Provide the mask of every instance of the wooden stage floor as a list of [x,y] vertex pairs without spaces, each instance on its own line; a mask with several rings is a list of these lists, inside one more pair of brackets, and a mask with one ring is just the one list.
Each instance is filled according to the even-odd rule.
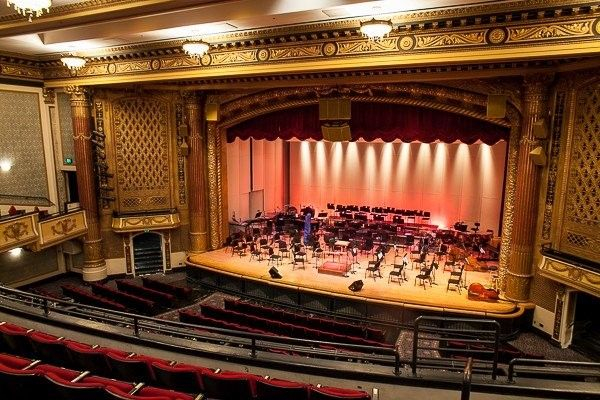
[[[394,257],[393,250],[388,253],[381,269],[383,278],[365,277],[365,269],[371,257],[367,255],[359,256],[359,265],[355,267],[356,273],[343,276],[321,273],[315,267],[315,259],[309,256],[309,261],[305,263],[305,269],[294,268],[291,259],[285,258],[277,268],[283,279],[272,279],[268,272],[270,265],[266,261],[250,260],[249,254],[242,257],[231,254],[231,250],[225,248],[188,257],[187,264],[192,267],[203,268],[229,275],[288,287],[299,288],[303,290],[320,292],[329,295],[346,297],[427,310],[455,312],[463,314],[486,316],[496,318],[514,318],[521,311],[515,303],[502,300],[491,302],[468,300],[466,289],[462,289],[460,294],[451,288],[447,292],[447,282],[451,272],[443,272],[444,260],[436,273],[436,285],[423,287],[415,283],[415,277],[419,272],[416,268],[412,270],[409,262],[405,281],[400,285],[395,281],[388,282],[388,275],[391,270]],[[489,288],[491,277],[489,272],[468,271],[466,277],[467,284],[478,282]],[[353,281],[361,279],[364,283],[362,290],[354,293],[347,288]],[[331,261],[331,257],[317,260],[320,267],[324,261]],[[427,265],[430,265],[432,256],[429,256]],[[340,262],[347,262],[343,256]]]

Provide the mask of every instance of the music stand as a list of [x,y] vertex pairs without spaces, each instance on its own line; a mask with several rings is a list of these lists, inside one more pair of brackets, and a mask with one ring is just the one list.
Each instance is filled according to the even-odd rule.
[[356,246],[352,246],[349,250],[352,258],[352,262],[350,265],[350,272],[351,274],[355,274],[356,272],[353,267],[355,266],[353,265],[359,265],[360,267],[360,263],[358,261],[358,249]]

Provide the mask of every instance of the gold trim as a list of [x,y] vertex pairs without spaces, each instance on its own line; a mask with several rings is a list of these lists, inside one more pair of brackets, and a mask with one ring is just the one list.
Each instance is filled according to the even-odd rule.
[[572,287],[600,298],[600,273],[585,269],[575,265],[546,256],[543,257],[539,265],[539,271],[540,275],[544,276],[567,286]]
[[150,230],[157,230],[174,229],[180,227],[180,220],[179,213],[173,213],[169,214],[149,215],[124,216],[112,218],[112,230],[117,233],[134,232],[138,232]]

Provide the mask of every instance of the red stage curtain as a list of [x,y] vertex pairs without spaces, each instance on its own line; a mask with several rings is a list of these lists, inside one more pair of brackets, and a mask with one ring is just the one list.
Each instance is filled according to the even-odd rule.
[[[399,139],[404,142],[418,141],[428,143],[438,140],[447,143],[458,141],[471,144],[479,140],[489,145],[508,139],[509,129],[495,124],[458,114],[414,106],[360,102],[352,102],[351,130],[353,141],[361,138],[367,141],[379,139],[389,142]],[[317,104],[274,112],[251,119],[229,128],[227,132],[227,141],[232,142],[237,138],[244,140],[248,138],[274,140],[278,138],[286,140],[294,138],[305,140],[309,139],[322,140],[321,125]]]

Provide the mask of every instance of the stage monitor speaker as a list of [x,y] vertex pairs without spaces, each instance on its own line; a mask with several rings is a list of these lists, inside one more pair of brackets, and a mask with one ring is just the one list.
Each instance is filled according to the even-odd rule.
[[356,280],[358,281],[354,281],[348,288],[350,290],[354,292],[360,291],[363,287],[364,284],[362,280]]
[[274,267],[271,267],[268,271],[272,279],[281,279],[282,277],[278,270]]
[[538,166],[545,166],[547,161],[547,158],[545,150],[540,146],[534,148],[529,154],[534,164]]
[[533,123],[533,130],[532,132],[534,137],[540,139],[546,139],[548,135],[548,133],[545,119],[543,118]]
[[209,121],[214,122],[219,121],[219,105],[216,103],[206,103],[205,108],[205,117],[206,121]]
[[319,101],[319,116],[320,120],[325,121],[342,121],[351,119],[351,103],[350,99],[344,98],[320,98]]
[[350,141],[351,139],[351,135],[350,126],[346,124],[342,125],[322,125],[321,128],[323,139],[329,141],[333,142],[337,142]]
[[486,114],[488,118],[504,118],[506,114],[506,107],[507,95],[488,95],[487,102],[487,112]]

